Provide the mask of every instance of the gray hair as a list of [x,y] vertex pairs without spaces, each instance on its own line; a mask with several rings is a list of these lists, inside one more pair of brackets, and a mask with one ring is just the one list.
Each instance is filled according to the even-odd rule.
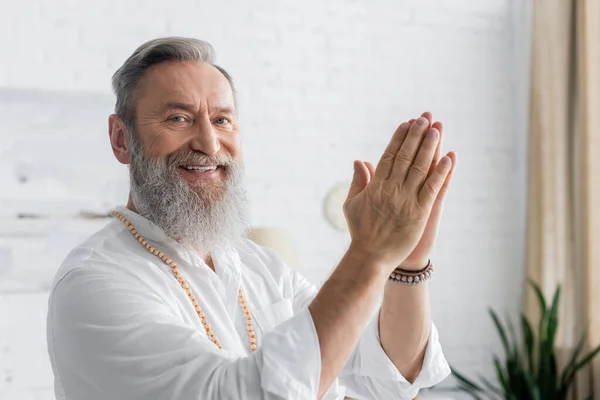
[[120,116],[127,127],[133,129],[135,124],[135,105],[134,92],[141,78],[150,67],[163,61],[177,61],[181,62],[192,61],[209,63],[219,70],[227,79],[235,96],[235,89],[232,78],[224,69],[215,64],[215,50],[208,42],[192,38],[180,37],[165,37],[151,40],[146,42],[137,48],[134,52],[112,76],[112,87],[116,97],[115,113]]

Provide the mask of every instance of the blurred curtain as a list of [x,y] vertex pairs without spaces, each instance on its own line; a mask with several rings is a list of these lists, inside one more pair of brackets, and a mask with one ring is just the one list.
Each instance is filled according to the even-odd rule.
[[[560,363],[571,354],[580,336],[586,331],[589,336],[589,348],[600,344],[600,0],[533,0],[533,27],[528,174],[527,249],[526,270],[527,276],[540,284],[548,297],[559,283],[563,290],[558,341]],[[591,396],[600,400],[600,355],[592,367],[580,373],[571,398],[579,400]],[[538,304],[528,287],[525,308],[527,316],[539,319]]]

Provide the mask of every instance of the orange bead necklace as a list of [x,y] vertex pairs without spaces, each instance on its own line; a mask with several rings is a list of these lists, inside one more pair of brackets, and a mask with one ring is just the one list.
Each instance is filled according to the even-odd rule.
[[[160,251],[148,243],[144,237],[138,233],[134,226],[124,215],[117,211],[113,211],[112,215],[123,223],[137,240],[143,246],[151,253],[160,258],[163,262],[169,266],[182,287],[185,291],[193,305],[196,312],[200,319],[209,338],[219,349],[223,348],[211,328],[204,313],[202,311],[198,303],[196,298],[191,291],[189,286],[182,276],[176,264]],[[246,319],[246,328],[248,332],[251,352],[255,352],[257,348],[256,341],[256,337],[253,326],[251,315],[249,311],[241,287],[238,291],[238,299]]]

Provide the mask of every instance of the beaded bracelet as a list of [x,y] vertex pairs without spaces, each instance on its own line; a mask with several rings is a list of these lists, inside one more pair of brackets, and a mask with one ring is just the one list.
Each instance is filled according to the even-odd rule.
[[412,270],[406,270],[398,267],[393,271],[388,279],[392,283],[408,285],[416,285],[421,283],[431,278],[433,273],[434,267],[430,260],[428,260],[427,266],[422,269],[414,271]]

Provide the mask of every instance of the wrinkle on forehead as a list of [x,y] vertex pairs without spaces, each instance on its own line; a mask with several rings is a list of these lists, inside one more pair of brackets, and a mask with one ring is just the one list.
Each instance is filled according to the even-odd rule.
[[203,106],[210,108],[231,108],[235,110],[235,106],[233,92],[228,80],[220,71],[210,64],[204,63],[168,61],[151,67],[141,79],[138,86],[136,103],[147,111],[154,110],[161,107],[165,102],[175,101],[193,104],[198,109]]

